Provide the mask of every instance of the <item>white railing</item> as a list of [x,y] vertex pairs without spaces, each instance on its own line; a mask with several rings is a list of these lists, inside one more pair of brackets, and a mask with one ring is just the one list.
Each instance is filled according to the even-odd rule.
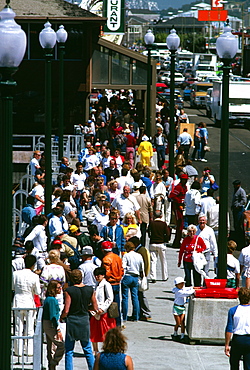
[[[45,147],[44,141],[45,137],[45,135],[13,135],[14,141],[13,149],[15,150],[19,148],[25,147],[27,151],[41,150],[43,151]],[[70,159],[77,159],[78,155],[80,152],[84,147],[84,136],[82,135],[64,135],[64,156],[68,157]],[[16,144],[15,142],[15,138],[19,139],[23,139],[23,143],[27,138],[27,141],[31,141],[29,145],[20,144],[20,145]],[[54,135],[52,135],[52,141],[54,145],[54,146],[58,145],[58,138]]]
[[[15,369],[17,365],[21,365],[22,370],[26,369],[39,370],[43,369],[43,359],[42,355],[43,351],[43,343],[42,318],[42,314],[43,310],[41,306],[40,308],[12,308],[13,318],[13,331],[15,331],[15,324],[16,318],[21,312],[24,317],[23,321],[25,321],[25,331],[20,335],[12,335],[11,338],[12,342],[11,361],[11,370]],[[33,336],[28,336],[27,329],[29,326],[29,315],[30,311],[38,311],[37,317],[35,321],[35,330]],[[28,355],[28,341],[33,343],[29,343],[29,348],[33,347],[33,355]],[[15,348],[19,352],[15,354]]]

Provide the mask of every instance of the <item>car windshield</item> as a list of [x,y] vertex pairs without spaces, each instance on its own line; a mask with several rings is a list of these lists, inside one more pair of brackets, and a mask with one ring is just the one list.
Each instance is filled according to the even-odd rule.
[[197,91],[200,92],[206,92],[207,90],[210,86],[197,86]]

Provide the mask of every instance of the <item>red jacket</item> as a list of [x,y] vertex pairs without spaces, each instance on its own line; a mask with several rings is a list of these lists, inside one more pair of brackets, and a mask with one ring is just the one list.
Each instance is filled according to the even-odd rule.
[[170,198],[175,202],[179,204],[180,204],[184,203],[185,195],[187,191],[187,187],[186,185],[182,186],[181,183],[178,183],[173,189],[170,194],[169,197]]
[[189,236],[188,236],[183,239],[179,253],[178,263],[180,264],[182,260],[182,256],[183,257],[183,261],[188,262],[193,262],[192,257],[192,252],[194,251],[195,243],[195,242],[197,238],[196,250],[198,253],[202,252],[206,250],[206,245],[203,239],[200,237],[196,235],[192,238]]

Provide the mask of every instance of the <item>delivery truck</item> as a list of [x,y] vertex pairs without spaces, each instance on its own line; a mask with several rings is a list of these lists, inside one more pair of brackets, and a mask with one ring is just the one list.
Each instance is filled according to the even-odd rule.
[[[243,123],[246,128],[250,128],[250,82],[236,81],[230,81],[229,86],[229,123],[232,125],[238,123]],[[222,82],[218,81],[213,83],[213,88],[211,100],[211,116],[213,117],[215,124],[220,126],[221,122],[222,108]]]

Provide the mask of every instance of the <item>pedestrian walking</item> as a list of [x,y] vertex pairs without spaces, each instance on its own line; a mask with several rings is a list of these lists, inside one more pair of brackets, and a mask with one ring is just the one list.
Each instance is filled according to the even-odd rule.
[[[239,369],[241,357],[243,357],[243,362],[244,370],[250,370],[250,290],[246,288],[242,287],[238,293],[240,304],[229,309],[228,314],[228,318],[226,327],[225,340],[225,354],[229,357],[230,367],[231,370],[237,370]],[[231,349],[230,346],[230,340],[231,342]]]
[[82,283],[82,274],[80,270],[73,270],[71,273],[71,281],[73,285],[67,288],[65,292],[65,306],[60,318],[61,323],[67,316],[66,327],[65,352],[65,370],[73,370],[73,357],[75,341],[80,341],[87,363],[89,370],[93,370],[94,362],[94,358],[91,346],[90,338],[89,317],[89,309],[91,304],[94,311],[98,311],[98,308],[94,292],[93,287],[84,285]]
[[177,146],[182,148],[184,152],[184,156],[185,160],[188,160],[189,150],[191,146],[192,142],[193,141],[191,136],[188,132],[188,129],[186,128],[184,128],[182,133],[179,136],[177,140]]
[[60,329],[59,316],[60,318],[60,310],[58,302],[56,298],[57,294],[61,294],[61,290],[62,288],[60,282],[55,280],[51,280],[48,285],[46,293],[46,298],[43,305],[43,315],[42,319],[43,323],[43,329],[46,335],[47,347],[48,370],[55,370],[57,365],[58,365],[64,354],[64,345],[63,336]]
[[167,258],[166,254],[167,248],[165,243],[169,241],[169,230],[166,222],[162,221],[162,211],[158,210],[154,212],[154,220],[149,223],[148,232],[150,239],[150,243],[149,247],[151,263],[150,276],[151,282],[154,283],[156,282],[156,268],[158,256],[160,257],[161,264],[162,280],[165,281],[168,279]]

